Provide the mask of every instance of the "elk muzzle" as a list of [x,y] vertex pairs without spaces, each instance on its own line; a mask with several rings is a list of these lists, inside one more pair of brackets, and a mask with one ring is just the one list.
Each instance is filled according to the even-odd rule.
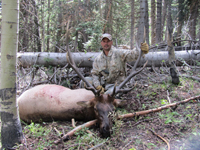
[[111,137],[109,136],[111,135],[110,130],[111,126],[112,128],[111,123],[111,119],[110,119],[107,117],[103,119],[101,123],[100,121],[100,133],[103,138]]

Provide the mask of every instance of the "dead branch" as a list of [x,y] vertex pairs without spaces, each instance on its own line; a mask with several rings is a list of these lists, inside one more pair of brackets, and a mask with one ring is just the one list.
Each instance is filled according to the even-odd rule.
[[184,75],[179,75],[182,77],[190,78],[194,80],[196,80],[200,82],[200,78],[194,76]]
[[97,119],[84,123],[83,125],[78,126],[72,130],[70,131],[61,138],[55,141],[54,140],[54,144],[57,144],[65,140],[71,139],[69,138],[72,137],[75,133],[75,132],[79,131],[84,128],[87,128],[97,123]]
[[105,141],[89,149],[90,150],[96,149],[97,148],[101,146],[105,143]]
[[164,109],[166,109],[173,106],[177,106],[177,105],[185,103],[190,101],[191,100],[197,99],[200,98],[200,95],[196,95],[198,96],[191,97],[182,101],[176,102],[177,103],[172,103],[168,105],[163,106],[156,108],[148,110],[141,111],[127,114],[122,115],[118,116],[118,119],[128,118],[141,115],[145,115],[151,113],[160,111]]
[[170,150],[170,145],[168,141],[153,131],[154,130],[149,129],[153,134],[157,136],[162,140],[165,142],[166,142],[167,146],[168,146],[168,150]]

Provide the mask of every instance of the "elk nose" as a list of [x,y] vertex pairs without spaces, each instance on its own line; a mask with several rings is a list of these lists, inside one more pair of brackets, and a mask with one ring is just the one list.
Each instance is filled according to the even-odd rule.
[[103,131],[109,131],[109,126],[108,125],[103,127]]
[[109,126],[104,126],[102,132],[102,136],[105,138],[110,137],[110,133]]

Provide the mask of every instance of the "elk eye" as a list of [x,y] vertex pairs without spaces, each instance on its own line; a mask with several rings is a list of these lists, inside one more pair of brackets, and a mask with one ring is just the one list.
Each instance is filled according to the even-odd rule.
[[99,116],[99,119],[102,120],[103,120],[103,116]]

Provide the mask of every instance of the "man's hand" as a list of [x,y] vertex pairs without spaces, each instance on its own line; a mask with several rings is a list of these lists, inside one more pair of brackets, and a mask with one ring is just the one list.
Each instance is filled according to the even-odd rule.
[[100,90],[100,94],[104,94],[104,88],[100,85],[95,88],[98,90]]
[[141,47],[140,47],[142,52],[145,54],[147,54],[149,51],[149,47],[147,43],[141,43]]

